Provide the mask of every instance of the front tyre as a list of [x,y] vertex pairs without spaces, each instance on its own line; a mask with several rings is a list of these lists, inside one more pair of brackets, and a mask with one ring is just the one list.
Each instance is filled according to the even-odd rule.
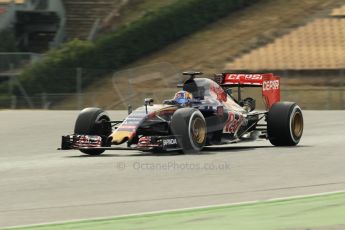
[[176,111],[173,115],[171,122],[171,130],[174,136],[175,135],[181,136],[182,143],[180,144],[184,153],[195,153],[201,151],[205,145],[207,137],[207,131],[205,119],[201,112],[199,110],[191,108],[181,108]]
[[300,108],[296,103],[290,102],[280,102],[273,105],[269,111],[267,117],[267,130],[268,138],[271,143],[276,146],[294,146],[298,144],[302,136],[303,132],[304,125],[303,116],[302,112]]
[[[111,134],[112,130],[111,125],[110,123],[105,123],[105,121],[110,121],[110,119],[106,112],[101,109],[97,108],[85,108],[80,112],[76,121],[74,129],[74,133],[78,135],[95,135],[103,137],[101,138],[105,138],[107,137]],[[89,155],[99,155],[101,154],[105,151],[103,150],[87,149],[89,150],[79,150],[82,152]]]

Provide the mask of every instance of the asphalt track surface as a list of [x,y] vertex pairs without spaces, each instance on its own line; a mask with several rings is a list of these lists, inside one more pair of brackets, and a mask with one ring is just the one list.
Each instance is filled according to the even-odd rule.
[[[76,151],[57,151],[61,135],[71,133],[78,111],[0,111],[0,227],[109,216],[182,208],[285,197],[341,190],[345,190],[345,111],[304,111],[305,131],[300,146],[291,148],[271,146],[268,141],[260,141],[207,149],[199,154],[189,155],[180,155],[176,153],[155,155],[151,154],[142,154],[138,151],[122,150],[109,151],[99,157],[88,157]],[[110,112],[112,119],[122,119],[126,112]]]

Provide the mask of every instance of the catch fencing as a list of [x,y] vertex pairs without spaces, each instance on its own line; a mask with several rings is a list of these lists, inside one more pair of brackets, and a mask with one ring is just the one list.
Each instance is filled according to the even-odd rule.
[[[107,109],[127,109],[129,104],[134,108],[142,106],[144,98],[153,98],[156,103],[160,103],[165,99],[171,99],[179,89],[175,87],[187,78],[182,76],[180,71],[168,63],[161,63],[142,67],[134,68],[118,72],[112,70],[80,69],[82,68],[57,70],[62,76],[69,79],[66,84],[73,84],[75,89],[73,92],[62,92],[46,93],[42,86],[42,93],[33,95],[27,94],[24,86],[19,88],[15,77],[13,78],[8,90],[9,94],[0,95],[0,108],[21,109],[25,108],[36,109],[58,109],[77,110],[87,107],[101,107]],[[281,98],[285,101],[296,101],[303,109],[318,110],[341,110],[345,109],[345,77],[343,69],[329,73],[306,74],[294,71],[283,71],[277,75],[281,75]],[[242,88],[242,97],[254,97],[257,101],[257,108],[260,109],[264,108],[261,98],[261,91],[257,88]],[[90,87],[84,87],[87,80],[92,76],[97,76],[101,77]],[[234,97],[238,93],[234,89]],[[212,75],[205,75],[212,78]]]

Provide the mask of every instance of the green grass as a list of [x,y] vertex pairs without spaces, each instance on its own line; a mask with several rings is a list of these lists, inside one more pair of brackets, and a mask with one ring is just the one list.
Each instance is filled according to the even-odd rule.
[[[113,20],[112,24],[118,27],[124,25],[128,24],[143,17],[147,12],[154,11],[162,7],[167,6],[176,2],[178,0],[164,0],[160,1],[154,0],[129,0],[128,4],[121,9],[120,12],[120,17]],[[121,1],[117,0],[116,2],[120,2]]]
[[137,0],[129,3],[130,8],[124,10],[123,15],[125,21],[130,22],[136,20],[145,15],[148,11],[153,11],[161,7],[169,5],[176,2],[178,0],[166,0],[162,1],[152,0]]
[[169,212],[157,214],[153,214],[98,220],[92,220],[61,224],[22,228],[17,229],[42,230],[69,229],[82,229],[87,230],[96,229],[100,230],[113,229],[129,230],[140,229],[155,229],[174,230],[172,229],[187,230],[208,230],[212,229],[223,230],[233,229],[248,230],[267,230],[290,229],[311,229],[315,228],[324,229],[331,226],[339,226],[345,224],[344,213],[345,215],[345,193],[337,193],[337,194],[281,200],[229,206]]

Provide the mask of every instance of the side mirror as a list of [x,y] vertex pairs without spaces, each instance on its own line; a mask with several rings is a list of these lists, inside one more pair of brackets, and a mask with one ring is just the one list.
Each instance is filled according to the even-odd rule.
[[144,105],[147,106],[153,106],[154,100],[151,98],[145,98],[144,101]]
[[144,104],[146,112],[147,115],[148,113],[147,105],[148,106],[153,106],[153,104],[154,100],[151,98],[145,98],[144,100]]

